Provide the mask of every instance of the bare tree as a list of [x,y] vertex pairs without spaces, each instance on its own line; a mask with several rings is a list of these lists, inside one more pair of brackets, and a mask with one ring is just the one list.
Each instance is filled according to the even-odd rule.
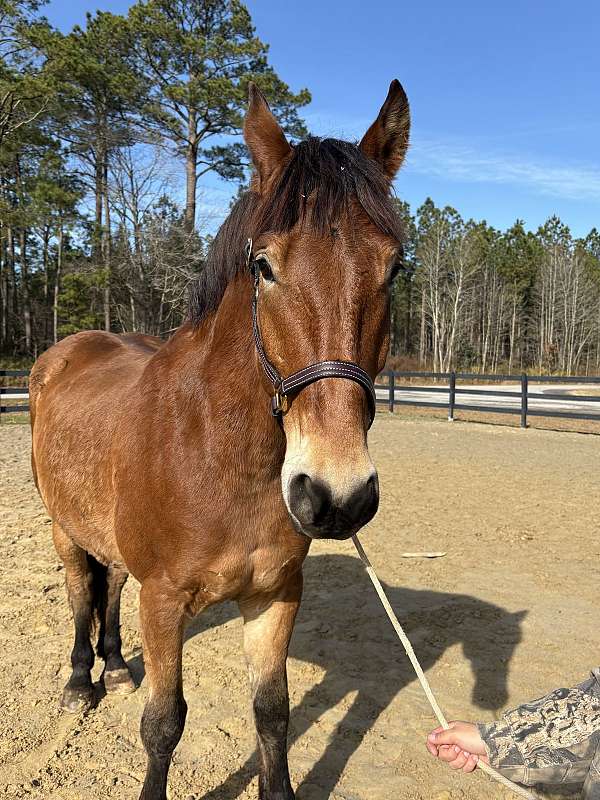
[[419,268],[417,276],[422,296],[422,311],[431,334],[431,346],[434,371],[448,371],[454,362],[456,347],[464,317],[465,301],[472,287],[473,279],[479,267],[475,238],[471,226],[465,225],[453,209],[446,208],[442,212],[432,208],[423,214],[417,253]]

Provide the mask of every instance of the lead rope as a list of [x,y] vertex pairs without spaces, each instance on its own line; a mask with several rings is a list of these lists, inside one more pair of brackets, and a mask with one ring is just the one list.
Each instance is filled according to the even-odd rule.
[[[367,555],[356,535],[352,539],[359,556],[363,563],[384,608],[396,632],[415,671],[433,711],[441,726],[445,729],[449,728],[448,722],[440,708],[417,658],[410,641],[403,629],[390,603]],[[535,795],[506,778],[479,758],[477,765],[482,771],[517,795],[528,800],[538,800]]]

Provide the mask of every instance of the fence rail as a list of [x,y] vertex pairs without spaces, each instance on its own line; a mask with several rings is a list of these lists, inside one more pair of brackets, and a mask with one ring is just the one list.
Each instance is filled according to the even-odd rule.
[[[444,373],[407,371],[403,372],[387,371],[378,377],[387,377],[388,383],[376,383],[377,402],[388,406],[389,411],[393,412],[396,406],[407,405],[425,408],[447,408],[449,421],[454,420],[456,410],[484,413],[498,413],[519,416],[521,427],[527,428],[529,416],[581,419],[600,422],[600,395],[575,395],[567,393],[530,391],[529,384],[600,385],[600,376],[579,377],[575,376],[511,375],[448,372]],[[506,383],[518,383],[518,390],[461,386],[459,381]],[[473,402],[460,402],[459,396],[478,398],[514,398],[517,402],[509,406],[499,403],[480,404]],[[419,386],[398,382],[399,379],[415,379],[435,379],[435,385]],[[537,405],[553,404],[559,408],[531,407],[530,401]],[[577,409],[578,403],[586,403],[586,408]],[[447,393],[447,400],[441,401],[439,396]],[[431,400],[424,399],[428,394],[433,396]],[[406,396],[416,393],[416,397]],[[564,407],[574,405],[573,409]]]
[[6,376],[7,377],[14,377],[29,376],[30,372],[29,370],[20,370],[0,369],[0,377]]
[[[0,416],[3,414],[9,414],[29,411],[29,405],[22,403],[7,405],[3,402],[6,399],[10,399],[11,395],[19,399],[25,399],[24,395],[28,395],[28,390],[27,386],[4,386],[0,385]],[[28,377],[30,373],[29,370],[22,370],[0,369],[0,382],[5,378],[19,378]]]
[[[394,412],[395,407],[404,405],[428,408],[446,408],[450,422],[454,420],[456,411],[465,411],[483,413],[498,413],[519,416],[521,427],[527,428],[529,416],[541,417],[590,420],[600,422],[600,395],[574,395],[550,391],[546,392],[529,391],[529,384],[600,385],[600,376],[579,376],[509,375],[447,372],[443,373],[407,371],[385,371],[377,379],[387,378],[387,383],[376,383],[377,404],[387,405],[390,412]],[[28,404],[6,405],[1,402],[6,398],[24,399],[28,392],[27,386],[0,386],[0,414],[20,412],[28,412]],[[495,383],[518,383],[518,390],[460,386],[463,381]],[[29,370],[0,369],[0,378],[21,378],[29,376]],[[399,382],[408,379],[435,380],[436,384],[423,386]],[[493,398],[515,399],[514,405],[493,402]],[[480,404],[475,401],[479,398],[490,398],[490,403]],[[461,395],[467,400],[473,398],[470,402],[460,402]],[[581,403],[587,404],[580,409],[576,407]],[[554,407],[539,407],[540,403]],[[425,399],[427,395],[433,395],[431,400]],[[530,407],[531,400],[537,407]],[[439,397],[447,393],[447,399]],[[571,405],[575,408],[564,408]]]

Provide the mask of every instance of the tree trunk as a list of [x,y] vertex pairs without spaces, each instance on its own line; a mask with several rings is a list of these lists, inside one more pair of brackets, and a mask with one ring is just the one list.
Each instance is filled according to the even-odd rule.
[[517,304],[516,289],[513,298],[513,306],[511,320],[509,360],[508,372],[512,375],[514,353],[515,351],[514,344],[515,346],[516,318]]
[[134,287],[137,283],[137,292],[131,294],[132,312],[136,318],[137,324],[133,329],[144,333],[148,333],[148,311],[151,306],[151,294],[146,277],[144,269],[144,262],[142,242],[143,236],[140,221],[140,216],[137,195],[132,190],[132,210],[134,245],[134,257],[137,268],[137,281],[131,280]]
[[198,146],[196,138],[196,113],[190,109],[188,119],[188,143],[186,149],[186,203],[184,219],[184,227],[185,231],[188,236],[192,235],[195,229],[196,215],[197,164]]
[[421,301],[420,337],[419,344],[419,364],[421,367],[425,365],[426,343],[426,302],[424,289],[422,288]]
[[103,262],[105,274],[104,279],[104,327],[105,331],[110,332],[111,328],[111,240],[110,217],[110,206],[108,192],[108,162],[105,149],[105,159],[103,167],[103,186],[104,220],[102,250],[103,252]]
[[[9,278],[9,289],[8,296],[9,314],[11,314],[14,321],[17,321],[19,308],[17,287],[16,274],[16,265],[15,240],[12,225],[7,225],[7,259]],[[14,322],[13,323],[13,335],[14,333]]]
[[20,258],[23,307],[23,318],[25,338],[25,347],[28,355],[32,355],[32,330],[31,307],[29,287],[29,279],[27,255],[27,239],[25,229],[21,229],[19,236]]
[[95,201],[95,215],[92,245],[92,258],[99,263],[102,250],[103,212],[103,199],[104,177],[103,173],[104,165],[106,159],[105,148],[102,144],[99,144],[95,166],[95,183],[94,187]]
[[0,350],[6,350],[9,341],[8,328],[9,301],[8,300],[9,283],[8,264],[8,256],[7,245],[4,230],[5,227],[0,219],[0,286],[1,308],[0,345]]
[[55,345],[58,341],[58,302],[60,290],[60,283],[62,271],[63,249],[63,227],[61,222],[58,230],[57,239],[57,261],[54,285],[53,302],[53,341]]
[[44,349],[47,346],[49,334],[49,313],[48,315],[50,277],[49,272],[49,252],[50,226],[46,225],[43,229],[43,234],[42,257],[44,281],[43,289],[44,301],[43,330],[44,340],[43,345]]
[[412,344],[412,328],[413,306],[413,287],[412,276],[408,281],[407,289],[405,322],[404,341],[404,349],[406,354],[412,354],[413,349]]

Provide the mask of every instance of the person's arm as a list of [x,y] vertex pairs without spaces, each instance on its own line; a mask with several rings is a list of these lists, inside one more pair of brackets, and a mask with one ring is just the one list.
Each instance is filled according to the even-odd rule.
[[489,763],[485,745],[475,724],[462,721],[451,721],[447,730],[439,726],[428,735],[426,746],[430,753],[441,760],[447,763],[452,770],[461,770],[467,773],[474,771],[480,758]]
[[478,759],[487,757],[491,765],[511,780],[528,785],[539,783],[583,783],[588,775],[591,763],[600,738],[600,684],[593,673],[587,681],[571,689],[557,689],[542,698],[509,711],[499,720],[490,724],[452,723],[449,730],[435,729],[428,738],[427,747],[431,753],[447,763],[453,768],[469,772],[475,769]]
[[600,800],[600,743],[596,748],[589,771],[584,784],[582,794],[582,800]]

